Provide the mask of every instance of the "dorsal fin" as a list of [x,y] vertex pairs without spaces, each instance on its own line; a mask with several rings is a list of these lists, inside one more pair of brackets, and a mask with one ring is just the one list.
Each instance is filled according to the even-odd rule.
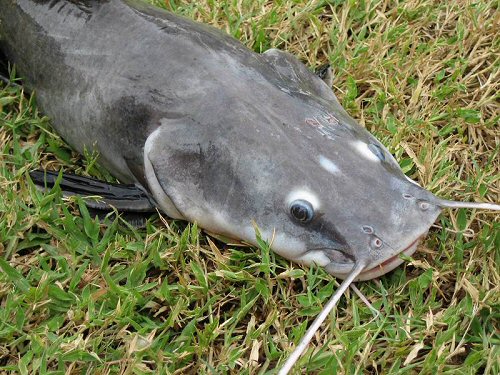
[[331,71],[325,65],[323,71],[315,73],[309,70],[303,63],[290,53],[276,49],[269,49],[261,55],[274,69],[287,85],[287,89],[305,91],[313,94],[318,97],[330,100],[337,100],[328,82],[332,78]]

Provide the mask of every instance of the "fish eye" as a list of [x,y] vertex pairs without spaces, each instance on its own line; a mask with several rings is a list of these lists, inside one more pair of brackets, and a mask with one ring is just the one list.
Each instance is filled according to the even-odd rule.
[[290,205],[290,213],[293,218],[303,224],[307,224],[307,223],[311,222],[314,216],[314,210],[311,204],[305,200],[300,199],[293,201]]

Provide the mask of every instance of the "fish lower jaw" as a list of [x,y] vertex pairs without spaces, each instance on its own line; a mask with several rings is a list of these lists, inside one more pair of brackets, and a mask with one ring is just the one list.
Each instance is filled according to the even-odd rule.
[[381,276],[391,271],[400,265],[405,261],[401,257],[401,255],[409,256],[413,255],[416,251],[422,237],[419,237],[412,243],[402,251],[379,264],[371,268],[360,273],[360,274],[356,279],[356,281],[361,281],[373,279]]

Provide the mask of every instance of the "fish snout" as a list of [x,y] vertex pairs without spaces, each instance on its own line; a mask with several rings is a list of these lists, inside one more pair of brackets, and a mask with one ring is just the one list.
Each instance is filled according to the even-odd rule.
[[367,238],[365,242],[368,247],[364,260],[368,263],[365,270],[358,275],[357,280],[369,280],[383,275],[391,271],[403,263],[402,255],[408,257],[415,253],[421,240],[425,237],[441,211],[441,207],[432,200],[434,196],[426,191],[421,192],[417,191],[413,194],[408,192],[402,193],[402,204],[396,206],[392,214],[392,220],[376,225],[365,224],[361,227],[361,231]]
[[417,209],[421,212],[430,212],[438,210],[440,213],[441,209],[437,203],[435,197],[426,191],[425,192],[426,194],[422,196],[416,194],[406,193],[402,193],[402,197],[403,199],[414,203],[416,209]]

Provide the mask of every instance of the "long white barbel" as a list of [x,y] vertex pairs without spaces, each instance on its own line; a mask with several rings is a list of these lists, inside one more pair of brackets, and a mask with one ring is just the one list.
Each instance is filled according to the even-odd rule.
[[357,263],[347,278],[342,283],[334,294],[313,322],[306,332],[304,336],[278,373],[278,375],[287,375],[304,351],[315,334],[329,314],[337,304],[343,294],[358,275],[365,269],[366,265],[363,263]]
[[440,206],[444,208],[466,208],[475,209],[496,210],[500,210],[500,204],[483,202],[469,202],[457,201],[441,199],[437,199],[436,203]]

